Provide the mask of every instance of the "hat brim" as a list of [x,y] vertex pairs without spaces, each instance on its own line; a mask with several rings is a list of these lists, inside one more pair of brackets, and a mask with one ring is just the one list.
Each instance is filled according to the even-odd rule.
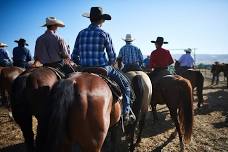
[[55,26],[61,27],[65,27],[65,25],[63,24],[58,23],[54,24],[45,24],[40,27],[52,26],[57,25]]
[[[103,14],[101,17],[101,19],[107,20],[111,20],[111,16],[108,14]],[[90,18],[90,13],[86,12],[87,13],[83,13],[82,16],[88,18]]]
[[[151,41],[151,43],[157,43],[157,41]],[[168,42],[163,42],[163,44],[168,44]]]
[[[16,40],[13,42],[19,43],[21,41]],[[29,45],[27,43],[23,43],[27,46]]]
[[0,45],[0,47],[7,47],[9,46],[5,44],[1,44],[3,45]]
[[132,40],[128,39],[125,39],[123,38],[121,39],[127,42],[131,42],[135,40],[136,39],[130,39]]

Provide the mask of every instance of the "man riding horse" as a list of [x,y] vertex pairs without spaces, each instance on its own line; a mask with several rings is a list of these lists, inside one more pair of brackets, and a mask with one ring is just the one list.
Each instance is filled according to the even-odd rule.
[[12,62],[9,57],[8,54],[8,53],[5,48],[6,46],[7,48],[7,45],[3,43],[0,42],[0,66],[4,67],[11,66],[12,66]]
[[70,59],[67,46],[63,38],[62,38],[56,34],[58,27],[63,27],[65,26],[63,22],[59,20],[54,17],[46,17],[46,22],[43,26],[43,27],[47,27],[47,29],[45,33],[39,37],[36,41],[34,58],[35,60],[35,65],[39,62],[45,66],[47,66],[55,68],[59,70],[65,74],[69,74],[69,73],[73,72],[70,66],[69,67]]
[[132,43],[134,40],[131,35],[132,34],[126,34],[126,38],[124,39],[123,39],[126,43],[126,45],[125,45],[121,48],[119,53],[118,58],[121,59],[124,65],[124,68],[122,70],[123,72],[132,71],[141,71],[142,69],[143,60],[143,56],[140,49],[132,44]]
[[177,70],[178,74],[180,74],[189,69],[192,69],[194,66],[194,60],[192,56],[191,55],[191,51],[193,51],[189,48],[183,51],[187,52],[185,53],[187,54],[183,54],[179,59],[178,62],[180,63],[180,67],[178,71]]
[[[112,66],[115,63],[116,59],[116,55],[112,44],[112,40],[109,34],[103,30],[101,28],[102,24],[107,20],[111,20],[111,16],[108,14],[103,14],[102,8],[98,7],[92,7],[90,11],[90,13],[86,13],[82,15],[85,17],[90,18],[91,23],[88,28],[84,29],[85,30],[80,31],[77,37],[72,55],[72,58],[75,63],[79,63],[81,67],[101,67],[105,69],[106,69],[107,73],[108,76],[119,84],[122,92],[123,94],[123,112],[125,123],[128,123],[134,121],[130,114],[131,91],[129,82],[128,81],[126,77],[119,71]],[[106,54],[107,52],[108,59],[106,58]],[[106,48],[106,53],[105,51]]]
[[163,44],[168,44],[168,42],[164,42],[164,38],[162,37],[157,37],[156,41],[152,41],[150,42],[155,43],[156,50],[152,51],[151,55],[150,56],[150,68],[154,69],[150,74],[152,83],[153,83],[160,79],[162,76],[170,74],[170,72],[168,70],[168,66],[174,63],[173,59],[169,51],[163,48],[162,47]]

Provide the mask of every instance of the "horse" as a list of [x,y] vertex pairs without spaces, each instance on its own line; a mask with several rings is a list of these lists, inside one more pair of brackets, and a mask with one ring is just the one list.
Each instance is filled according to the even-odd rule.
[[12,84],[14,80],[15,80],[17,76],[21,74],[24,70],[24,69],[17,67],[13,66],[11,67],[7,67],[1,68],[0,77],[0,93],[2,98],[3,104],[9,105],[9,98],[10,98],[9,96],[11,89]]
[[198,70],[193,69],[189,69],[184,71],[181,71],[180,63],[176,60],[175,63],[174,67],[177,74],[189,80],[191,84],[193,89],[196,88],[197,92],[198,104],[197,103],[198,108],[200,108],[204,101],[203,96],[204,77],[202,73]]
[[[31,152],[35,151],[35,150],[39,152],[44,151],[45,144],[47,132],[48,120],[49,112],[51,107],[48,105],[50,104],[49,95],[51,89],[55,82],[57,82],[59,79],[54,71],[49,68],[45,67],[38,68],[32,68],[28,69],[19,75],[14,81],[12,85],[11,98],[11,102],[12,112],[14,119],[19,126],[23,134],[27,150],[27,151]],[[35,148],[34,144],[34,134],[32,128],[32,116],[36,117],[38,123],[37,127],[36,146]]]
[[[182,148],[184,147],[182,136],[183,133],[184,135],[184,139],[185,143],[189,143],[191,139],[193,123],[193,100],[192,87],[189,81],[189,80],[186,79],[178,75],[168,75],[162,77],[154,84],[153,85],[153,91],[151,103],[152,111],[154,117],[154,121],[158,120],[156,109],[156,105],[159,104],[166,104],[170,112],[171,117],[175,124],[177,132],[178,132],[181,149]],[[149,74],[150,79],[153,80],[151,74]]]
[[[133,89],[136,97],[131,106],[134,114],[135,114],[136,118],[136,121],[130,127],[129,133],[130,137],[130,151],[134,152],[135,146],[137,146],[141,141],[141,137],[142,131],[144,127],[145,122],[145,118],[148,111],[148,106],[151,100],[152,92],[152,84],[147,74],[141,71],[130,71],[126,73],[125,73],[130,80]],[[139,129],[138,130],[138,131],[135,130]]]
[[[136,121],[133,123],[134,124],[129,126],[128,133],[130,137],[130,151],[134,151],[135,147],[140,143],[141,139],[142,130],[143,130],[145,122],[145,118],[148,111],[148,106],[151,100],[152,92],[152,84],[149,77],[148,76],[145,72],[141,71],[131,71],[131,70],[125,73],[126,75],[129,79],[131,83],[131,85],[135,94],[135,100],[132,104],[131,106],[134,114],[135,114],[136,118]],[[118,58],[116,63],[115,66],[118,69],[123,69],[124,64],[122,63],[121,58]],[[139,130],[136,132],[137,128]]]
[[[225,63],[221,64],[213,64],[211,70],[212,75],[213,73],[213,78],[214,80],[214,76],[218,76],[220,72],[223,72],[224,73],[224,77],[228,78],[228,68],[228,64],[223,64]],[[228,79],[227,80],[227,89],[228,87]],[[213,83],[213,80],[212,81]]]
[[50,97],[51,101],[51,113],[49,121],[48,137],[47,144],[47,152],[67,152],[72,150],[72,145],[78,144],[81,151],[86,152],[100,152],[104,143],[104,141],[107,135],[109,128],[112,127],[119,122],[121,114],[121,106],[120,102],[114,100],[111,89],[105,81],[98,75],[85,72],[76,72],[71,75],[67,79],[58,81],[53,87],[51,91]]

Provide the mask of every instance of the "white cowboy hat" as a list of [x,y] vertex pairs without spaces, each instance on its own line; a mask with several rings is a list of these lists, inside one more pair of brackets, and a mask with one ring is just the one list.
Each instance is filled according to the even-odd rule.
[[131,34],[126,34],[125,40],[123,37],[122,39],[127,42],[131,42],[135,40],[136,39],[132,38]]
[[192,53],[190,52],[193,51],[189,48],[184,50],[186,52]]
[[46,19],[46,23],[41,27],[43,27],[51,25],[57,25],[59,27],[65,27],[65,25],[63,21],[59,20],[54,17],[47,17]]
[[0,47],[8,47],[8,45],[1,42],[0,43]]

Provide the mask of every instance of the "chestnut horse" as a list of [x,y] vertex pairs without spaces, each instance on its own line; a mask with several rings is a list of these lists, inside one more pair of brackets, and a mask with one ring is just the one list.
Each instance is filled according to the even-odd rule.
[[[189,143],[191,139],[193,123],[193,99],[192,88],[190,82],[186,79],[178,75],[166,75],[168,76],[164,76],[154,84],[153,85],[153,93],[151,103],[152,110],[155,122],[158,119],[156,111],[156,105],[159,104],[166,104],[169,109],[171,117],[175,124],[177,132],[178,132],[180,144],[181,148],[185,147],[184,146],[182,138],[182,133],[184,136],[185,143]],[[149,73],[149,77],[151,78],[151,76]]]
[[109,86],[101,77],[97,75],[84,72],[78,72],[73,74],[67,79],[58,81],[52,89],[50,98],[52,103],[51,107],[51,114],[49,122],[49,126],[47,148],[47,152],[67,152],[72,150],[72,145],[78,144],[82,152],[100,152],[105,139],[109,129],[120,120],[121,111],[121,107],[120,103],[113,100],[113,96]]
[[200,107],[203,103],[204,102],[203,97],[203,91],[204,81],[204,77],[202,73],[198,70],[193,69],[189,69],[184,71],[181,71],[180,63],[176,60],[175,64],[174,68],[175,67],[176,74],[177,74],[189,80],[191,84],[193,89],[196,88],[198,101],[198,108],[200,108]]
[[12,112],[14,119],[20,127],[24,137],[27,150],[31,152],[35,151],[34,142],[34,134],[32,128],[32,116],[35,116],[38,122],[37,130],[36,143],[37,148],[36,151],[40,152],[44,151],[44,146],[47,133],[48,119],[50,108],[49,103],[49,94],[52,87],[54,83],[58,81],[58,78],[55,72],[48,68],[41,67],[39,68],[34,68],[28,69],[16,78],[12,85],[11,100]]
[[7,67],[1,68],[0,77],[0,93],[2,98],[3,104],[9,105],[9,99],[10,101],[9,96],[11,89],[11,87],[13,82],[19,74],[20,75],[24,70],[24,69],[17,67],[13,66],[11,67]]

